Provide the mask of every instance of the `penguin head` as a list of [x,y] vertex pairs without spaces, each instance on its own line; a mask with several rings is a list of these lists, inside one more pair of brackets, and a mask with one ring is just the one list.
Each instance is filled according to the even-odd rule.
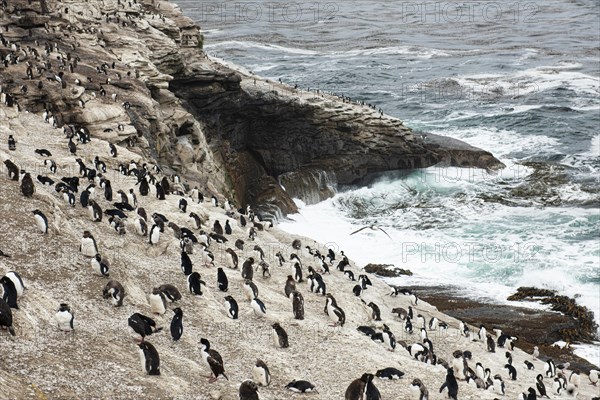
[[207,351],[210,347],[210,344],[208,340],[209,339],[201,338],[200,342],[201,348],[202,349],[206,349]]
[[182,309],[178,307],[174,309],[173,310],[173,311],[176,316],[181,317],[183,314],[182,310],[180,310]]

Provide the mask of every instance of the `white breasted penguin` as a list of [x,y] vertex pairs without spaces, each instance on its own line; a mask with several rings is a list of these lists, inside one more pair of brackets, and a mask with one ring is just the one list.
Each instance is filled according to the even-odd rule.
[[134,207],[137,207],[137,198],[135,194],[133,189],[131,189],[130,188],[129,193],[126,194],[127,199],[129,204]]
[[37,209],[33,211],[35,221],[38,228],[42,233],[47,234],[48,232],[48,220],[44,213]]
[[134,226],[137,234],[141,236],[146,236],[148,233],[148,229],[146,221],[143,218],[139,217],[134,220]]
[[166,300],[172,303],[181,300],[182,296],[180,292],[174,285],[170,284],[163,284],[158,287],[158,289],[162,292],[165,297],[165,301]]
[[89,231],[84,231],[80,246],[80,251],[84,256],[89,257],[95,257],[98,252],[98,248],[95,239]]
[[552,359],[548,359],[545,364],[544,369],[546,377],[554,377],[556,374],[556,368],[555,364]]
[[116,307],[122,306],[125,295],[125,291],[122,285],[118,281],[114,280],[110,280],[106,285],[103,290],[103,299],[111,299],[111,303]]
[[386,324],[384,324],[384,328],[382,334],[383,339],[389,351],[395,351],[396,345],[396,340],[394,335]]
[[479,340],[487,340],[487,331],[484,325],[480,325],[480,330],[479,328],[478,336]]
[[244,280],[243,288],[246,296],[249,301],[251,301],[255,298],[258,297],[258,288],[255,283],[251,280],[249,279]]
[[7,303],[9,307],[15,309],[19,309],[17,302],[18,294],[17,290],[13,281],[6,276],[0,277],[0,283],[3,288],[3,300]]
[[173,310],[174,314],[171,322],[170,329],[171,335],[174,341],[178,341],[181,337],[183,332],[183,325],[182,321],[183,315],[182,309],[178,307]]
[[160,375],[160,360],[159,355],[156,349],[153,345],[148,342],[143,342],[138,344],[139,350],[140,359],[142,367],[142,371],[147,373],[149,375]]
[[55,315],[55,320],[59,329],[63,331],[68,332],[74,330],[74,315],[71,311],[69,306],[65,303],[61,303],[59,309]]
[[166,311],[167,305],[165,297],[161,290],[158,288],[154,288],[151,293],[148,297],[151,308],[152,313],[163,315]]
[[179,202],[178,206],[181,211],[185,213],[186,212],[188,203],[187,202],[184,198],[181,198],[179,201]]
[[0,297],[0,327],[7,329],[12,336],[16,335],[13,325],[13,320],[12,311],[8,304]]
[[293,380],[293,381],[289,383],[284,387],[287,389],[293,392],[298,393],[309,393],[314,392],[318,393],[318,392],[314,384],[304,380]]
[[219,375],[224,376],[228,381],[228,378],[224,371],[224,365],[223,360],[219,353],[215,350],[211,348],[210,343],[206,338],[201,338],[200,343],[200,348],[202,357],[204,364],[208,366],[211,371],[213,376],[209,379],[209,383],[213,383],[217,380]]
[[287,333],[284,329],[279,323],[274,323],[272,326],[273,330],[272,331],[272,336],[275,347],[284,348],[288,348],[289,346],[288,334]]
[[493,378],[493,391],[498,394],[503,395],[505,394],[505,385],[500,375],[496,374]]
[[96,274],[101,276],[108,277],[109,275],[109,271],[110,265],[109,261],[105,258],[104,258],[98,253],[90,260],[92,269]]
[[17,297],[21,297],[23,295],[25,288],[23,281],[20,275],[15,271],[8,271],[5,276],[7,278],[12,282],[16,291]]
[[293,293],[292,292],[296,290],[296,285],[295,281],[291,275],[288,275],[284,288],[284,292],[287,298],[292,298],[289,296]]
[[181,254],[181,267],[182,271],[186,276],[190,275],[193,271],[193,264],[188,254],[184,251],[182,251]]
[[452,368],[448,368],[447,371],[446,379],[444,383],[440,388],[439,392],[442,393],[443,390],[446,389],[448,390],[448,398],[457,400],[459,386],[457,381],[454,375],[454,372]]
[[259,385],[264,386],[268,386],[271,381],[271,376],[270,372],[266,363],[260,359],[257,359],[255,365],[253,369],[253,378]]
[[234,298],[233,297],[229,295],[224,298],[225,302],[224,303],[225,310],[227,314],[228,317],[232,319],[238,319],[238,305]]
[[88,208],[90,213],[90,216],[93,222],[101,222],[102,220],[102,210],[98,204],[93,200],[90,200],[88,204]]
[[219,267],[217,270],[217,282],[219,290],[223,292],[227,292],[228,288],[228,279],[223,269],[224,268]]
[[152,245],[156,245],[158,242],[160,238],[160,228],[158,225],[154,224],[150,230],[149,235],[149,244]]
[[230,248],[227,248],[226,251],[227,255],[228,265],[230,268],[237,269],[238,267],[238,257],[234,250]]
[[293,276],[296,282],[300,283],[304,281],[303,280],[302,268],[300,264],[301,263],[295,262],[293,266]]
[[343,326],[345,322],[345,314],[343,310],[338,306],[334,297],[329,293],[326,296],[326,303],[324,312],[329,316],[332,321],[334,321],[334,326]]
[[404,376],[404,372],[401,371],[393,367],[388,367],[377,371],[375,375],[376,376],[381,379],[396,380],[400,379]]
[[117,153],[117,149],[115,145],[111,143],[109,143],[109,150],[111,157],[117,157],[118,151]]
[[266,316],[266,307],[264,303],[259,299],[256,296],[251,302],[251,307],[253,310],[255,315],[259,317],[263,317]]

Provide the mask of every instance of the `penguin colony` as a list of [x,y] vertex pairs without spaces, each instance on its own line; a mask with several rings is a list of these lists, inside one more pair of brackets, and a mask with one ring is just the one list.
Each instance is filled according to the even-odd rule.
[[[284,352],[300,355],[314,350],[298,344],[304,339],[295,327],[307,321],[320,323],[313,346],[327,346],[319,334],[338,335],[365,349],[384,353],[376,358],[379,365],[365,371],[363,360],[344,360],[343,367],[357,372],[332,396],[349,400],[390,398],[380,393],[406,393],[414,399],[461,398],[461,391],[478,398],[501,398],[509,391],[526,400],[547,395],[574,399],[578,392],[593,393],[598,381],[598,371],[575,371],[537,354],[529,356],[513,348],[517,338],[503,332],[471,327],[439,314],[410,291],[394,289],[390,298],[379,297],[382,283],[370,280],[341,252],[302,245],[300,238],[275,250],[267,248],[270,224],[247,207],[237,210],[226,197],[180,183],[181,179],[118,145],[94,139],[85,126],[60,125],[60,116],[45,110],[41,118],[56,130],[45,134],[63,137],[40,148],[31,140],[0,131],[0,154],[6,168],[0,178],[1,188],[18,194],[31,226],[18,226],[31,241],[41,242],[46,250],[70,240],[69,261],[52,272],[84,279],[85,284],[75,282],[54,299],[48,299],[55,307],[47,310],[50,340],[58,342],[68,336],[82,346],[92,339],[87,328],[93,323],[87,315],[91,306],[108,315],[111,330],[131,341],[123,360],[113,360],[120,374],[169,375],[176,360],[163,354],[189,354],[196,376],[207,377],[199,386],[201,394],[210,392],[212,384],[241,399],[280,398],[287,393],[331,393],[320,375],[298,365],[291,378],[274,354]],[[0,326],[14,343],[28,338],[28,315],[40,312],[29,299],[44,290],[27,266],[28,253],[16,255],[14,243],[2,241],[0,251],[2,298],[0,302]],[[36,46],[12,43],[3,32],[0,48],[9,49],[4,68],[30,58],[33,81],[69,87],[67,70],[77,70],[75,59],[69,60],[67,51],[49,43]],[[245,350],[243,340],[262,340],[254,336],[241,339],[201,322],[196,311],[208,309],[212,324],[245,321],[264,335],[259,353]],[[122,95],[107,82],[94,95],[117,103]],[[149,270],[139,270],[141,257],[160,259],[162,270],[157,270],[155,280]],[[103,76],[124,74],[123,66],[100,65],[95,72]],[[123,13],[105,16],[108,22],[136,23]],[[127,369],[132,357],[139,357],[142,371]],[[91,292],[88,303],[80,304],[78,290]],[[9,94],[4,93],[2,107],[17,106]],[[136,281],[141,273],[152,284],[142,288]],[[119,8],[137,7],[137,2],[118,2]],[[148,254],[126,254],[130,245]],[[50,82],[48,62],[57,73]],[[10,348],[4,340],[1,351],[10,355]],[[253,361],[242,363],[236,352]],[[35,254],[50,263],[53,256]],[[124,99],[122,105],[126,110],[133,105]],[[67,219],[77,221],[66,230]],[[87,100],[79,99],[78,106],[84,108]],[[23,168],[44,172],[34,175]],[[78,238],[68,233],[78,228]],[[156,20],[165,19],[157,9]],[[36,64],[47,65],[39,73]],[[471,353],[484,353],[480,360]],[[320,359],[325,365],[336,360]],[[309,357],[319,358],[318,350]]]

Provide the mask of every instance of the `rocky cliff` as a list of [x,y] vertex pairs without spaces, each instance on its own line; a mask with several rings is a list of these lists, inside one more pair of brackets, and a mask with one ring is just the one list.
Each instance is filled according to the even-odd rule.
[[294,196],[312,204],[334,194],[336,185],[358,183],[370,174],[384,171],[426,167],[437,164],[477,167],[492,170],[504,167],[490,153],[458,141],[433,135],[415,134],[399,120],[379,113],[372,109],[329,94],[299,90],[252,75],[234,66],[212,60],[201,52],[202,36],[198,27],[173,4],[161,1],[99,1],[13,0],[1,9],[2,43],[0,54],[5,62],[0,68],[3,92],[7,102],[33,113],[50,112],[57,127],[69,125],[89,130],[92,136],[118,143],[126,143],[137,152],[156,159],[164,166],[181,174],[192,184],[233,199],[240,206],[250,203],[272,214],[295,212]]

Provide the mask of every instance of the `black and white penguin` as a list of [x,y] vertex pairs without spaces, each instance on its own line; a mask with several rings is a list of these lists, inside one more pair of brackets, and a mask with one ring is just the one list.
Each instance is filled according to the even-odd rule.
[[248,300],[251,301],[258,296],[259,293],[258,288],[255,283],[251,280],[247,278],[244,282],[243,286],[244,292]]
[[555,364],[552,359],[548,359],[545,364],[544,369],[546,377],[554,377],[556,374],[556,368]]
[[8,146],[9,150],[13,151],[16,150],[16,141],[13,136],[14,135],[9,135],[8,140]]
[[21,181],[21,188],[22,194],[26,197],[32,197],[35,192],[35,188],[34,183],[29,173],[25,173]]
[[201,278],[199,273],[197,272],[193,272],[187,276],[188,286],[191,294],[196,295],[202,295],[202,285],[206,285],[206,283],[199,278]]
[[68,332],[74,330],[74,315],[71,311],[69,306],[65,303],[61,303],[59,309],[55,315],[55,320],[59,329]]
[[372,380],[373,374],[364,373],[359,379],[356,379],[350,383],[345,392],[344,400],[366,400],[367,383]]
[[219,235],[223,235],[224,232],[222,227],[219,221],[217,220],[216,219],[213,225],[213,231]]
[[150,230],[149,235],[149,244],[152,245],[156,245],[158,242],[160,238],[160,229],[159,225],[154,224]]
[[301,263],[295,262],[293,266],[293,275],[295,280],[300,283],[304,281],[303,280],[302,268],[300,264]]
[[0,328],[7,329],[12,336],[16,335],[13,325],[13,320],[12,311],[10,307],[4,300],[0,298]]
[[184,251],[182,251],[181,254],[181,267],[182,271],[186,276],[190,275],[193,271],[193,265],[191,260],[188,254]]
[[114,280],[110,280],[106,285],[103,290],[103,299],[111,299],[113,306],[118,307],[122,306],[125,295],[125,291],[122,285],[118,281]]
[[537,395],[535,389],[534,389],[531,387],[528,388],[528,393],[521,393],[521,399],[524,400],[537,400]]
[[5,160],[4,163],[7,169],[9,179],[13,181],[18,181],[19,179],[19,168],[13,163],[9,160]]
[[358,284],[354,286],[352,290],[355,296],[360,297],[362,293],[362,289],[363,290],[361,285]]
[[133,189],[130,189],[126,196],[128,203],[129,204],[133,207],[137,207],[137,198],[135,194]]
[[92,234],[88,231],[84,231],[80,246],[80,251],[84,256],[89,257],[94,257],[98,254],[98,250],[96,242]]
[[23,281],[20,275],[15,271],[8,271],[5,276],[7,278],[12,282],[16,291],[17,298],[21,297],[23,295],[25,288]]
[[140,359],[142,366],[142,371],[147,373],[149,375],[160,375],[160,360],[159,355],[156,349],[153,345],[148,342],[143,342],[138,344],[139,350]]
[[375,375],[380,378],[382,379],[395,380],[400,379],[404,376],[403,372],[397,369],[392,367],[388,367],[377,371]]
[[305,319],[304,318],[304,301],[303,297],[301,293],[295,290],[291,293],[292,303],[292,307],[293,311],[294,319],[301,320]]
[[107,277],[109,276],[109,269],[110,265],[109,261],[105,258],[103,258],[98,252],[90,261],[92,269],[97,275]]
[[505,394],[505,385],[500,375],[496,374],[493,378],[493,391],[498,394],[503,395]]
[[90,213],[91,220],[94,222],[101,222],[102,220],[102,214],[103,216],[102,210],[98,204],[93,200],[90,200],[88,204],[88,209]]
[[365,400],[382,400],[381,394],[380,393],[373,382],[374,376],[373,374],[367,374],[367,381],[365,393]]
[[166,312],[167,306],[166,300],[164,295],[159,288],[153,288],[152,293],[148,297],[152,313],[162,315]]
[[393,352],[394,350],[395,352],[396,344],[396,340],[394,335],[386,324],[384,324],[384,328],[382,334],[383,341],[386,345],[388,350]]
[[71,136],[69,139],[68,146],[68,148],[70,153],[75,155],[77,151],[77,147],[75,143],[73,141]]
[[228,379],[224,371],[224,367],[223,360],[219,353],[215,350],[211,349],[209,341],[205,338],[201,338],[200,343],[200,348],[202,357],[204,364],[208,366],[214,376],[211,377],[209,381],[211,383],[217,381],[219,374]]
[[284,348],[288,348],[289,346],[288,334],[284,329],[279,323],[274,323],[272,326],[272,336],[275,347]]
[[381,321],[381,313],[379,308],[374,302],[370,302],[366,305],[372,309],[372,319],[375,321]]
[[337,325],[343,326],[345,322],[345,314],[343,310],[338,306],[334,297],[329,293],[326,296],[325,313],[329,316],[332,321],[334,321],[334,326],[339,326]]
[[51,186],[54,185],[54,180],[48,177],[38,174],[36,178],[37,181],[43,185],[47,186]]
[[149,185],[148,181],[146,177],[142,177],[139,184],[139,191],[140,195],[145,196],[147,196],[149,193]]
[[109,143],[109,151],[112,158],[117,157],[118,154],[117,149],[115,145],[111,143]]
[[318,393],[318,392],[315,386],[311,383],[307,381],[303,380],[293,380],[293,381],[289,383],[284,387],[287,389],[293,392],[298,393],[307,393],[314,392]]
[[51,173],[56,173],[57,169],[57,166],[55,161],[50,159],[45,159],[44,161],[44,165],[48,167]]
[[239,400],[259,400],[257,383],[251,380],[244,380],[240,385],[238,392],[239,396]]
[[535,367],[532,363],[527,360],[524,360],[524,363],[528,370],[534,370],[535,368]]
[[260,359],[257,359],[255,365],[253,369],[253,378],[259,385],[264,386],[268,386],[271,381],[271,375],[269,370],[267,364]]
[[35,221],[38,228],[42,233],[47,234],[48,232],[48,222],[47,218],[43,212],[37,209],[33,211]]
[[242,278],[252,280],[253,278],[254,267],[253,266],[254,262],[254,258],[250,257],[245,261],[244,262],[242,267],[241,274]]
[[287,298],[292,298],[289,296],[293,293],[292,292],[296,290],[296,283],[294,279],[291,275],[288,275],[284,288],[284,292]]
[[139,313],[133,313],[128,319],[128,326],[137,334],[141,336],[142,343],[147,335],[148,336],[158,332],[162,330],[162,327],[156,327],[156,322],[151,318]]
[[536,378],[536,386],[539,393],[541,397],[548,397],[545,385],[543,381],[543,376],[540,374],[538,374]]
[[19,309],[17,302],[18,297],[18,293],[16,288],[14,282],[6,276],[0,277],[0,283],[3,288],[3,295],[2,299],[8,304],[10,308]]
[[190,211],[189,216],[194,220],[195,228],[198,229],[198,230],[202,228],[202,221],[200,217],[195,213]]
[[184,198],[181,198],[179,201],[179,202],[178,206],[181,211],[185,213],[186,212],[188,203],[187,202]]
[[250,304],[252,309],[253,310],[255,315],[259,317],[262,317],[266,316],[266,307],[264,303],[259,299],[256,296],[251,302]]
[[232,229],[229,223],[229,220],[226,220],[225,226],[224,229],[225,234],[230,235],[232,234]]
[[181,337],[183,332],[183,325],[182,321],[183,315],[182,309],[178,307],[173,310],[174,314],[171,322],[170,329],[171,335],[174,341],[178,341]]
[[447,371],[446,379],[444,383],[440,388],[439,392],[442,393],[443,390],[446,389],[448,390],[448,398],[452,399],[457,400],[458,390],[458,383],[454,375],[454,372],[452,368],[448,368]]
[[429,398],[429,394],[427,389],[423,383],[419,378],[415,378],[412,382],[411,385],[411,389],[414,394],[414,398],[420,400],[428,400]]
[[479,340],[482,340],[487,339],[487,331],[484,325],[480,325],[480,330],[479,328],[478,336]]
[[217,282],[219,290],[223,292],[227,292],[228,290],[228,279],[223,269],[224,268],[219,267],[217,270]]
[[165,193],[160,183],[156,183],[155,187],[156,189],[156,198],[159,200],[165,200]]
[[182,296],[180,292],[174,285],[170,284],[163,284],[158,287],[158,291],[159,289],[163,294],[166,300],[167,300],[172,303],[181,300]]
[[146,221],[143,218],[139,217],[134,220],[134,226],[137,234],[141,236],[146,236],[148,233],[148,229]]
[[224,298],[225,299],[224,306],[228,317],[232,319],[238,319],[238,313],[239,309],[237,303],[233,297],[229,295]]
[[113,195],[112,188],[110,180],[105,180],[104,183],[104,196],[107,201],[112,201],[113,199]]
[[491,335],[488,334],[487,337],[486,342],[487,340],[487,351],[493,353],[495,352],[495,342],[491,336]]

